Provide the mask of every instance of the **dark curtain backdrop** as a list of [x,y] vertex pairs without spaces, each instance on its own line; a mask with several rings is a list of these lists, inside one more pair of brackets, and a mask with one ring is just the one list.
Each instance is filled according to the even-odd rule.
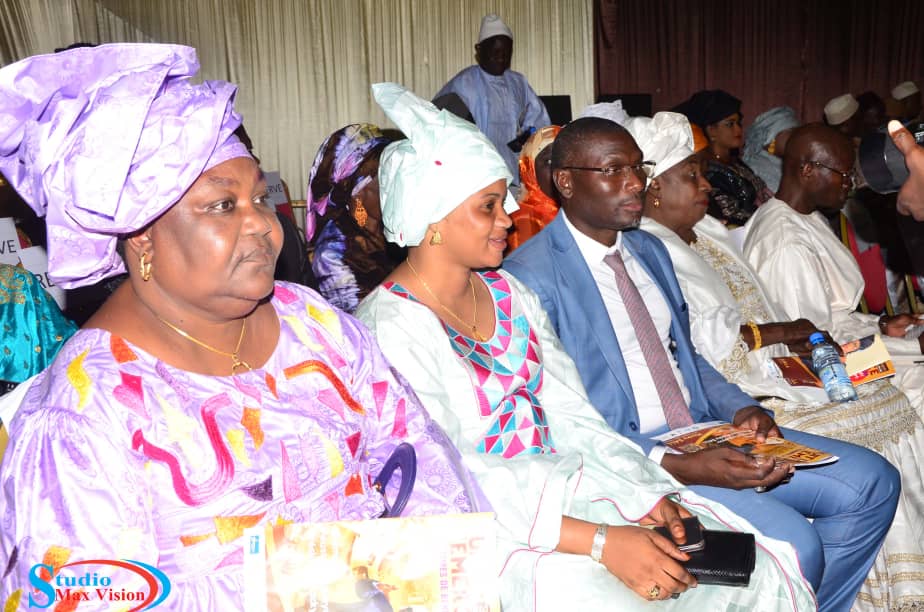
[[873,90],[885,99],[894,85],[909,78],[924,89],[924,0],[828,0],[731,1],[727,0],[595,0],[595,24],[596,86],[598,94],[651,93],[654,111],[666,110],[700,89],[722,88],[742,99],[745,124],[766,109],[783,104],[793,106],[804,121],[820,120],[825,102],[836,95]]

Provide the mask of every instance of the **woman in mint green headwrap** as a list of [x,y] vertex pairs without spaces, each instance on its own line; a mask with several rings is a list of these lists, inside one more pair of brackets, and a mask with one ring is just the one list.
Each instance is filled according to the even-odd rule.
[[685,533],[679,517],[694,515],[709,528],[755,531],[745,520],[683,487],[608,425],[589,402],[577,370],[558,339],[537,295],[504,270],[492,270],[501,263],[514,204],[507,189],[511,176],[502,158],[476,127],[436,108],[394,83],[373,85],[375,100],[408,138],[389,145],[382,155],[379,179],[386,238],[409,249],[408,259],[362,302],[356,314],[375,334],[384,353],[412,387],[427,410],[454,443],[494,509],[499,527],[497,566],[503,610],[805,610],[815,606],[807,582],[802,578],[791,545],[759,536],[755,570],[746,589],[698,584],[680,563],[688,558],[672,542],[643,526],[663,524],[682,545]]

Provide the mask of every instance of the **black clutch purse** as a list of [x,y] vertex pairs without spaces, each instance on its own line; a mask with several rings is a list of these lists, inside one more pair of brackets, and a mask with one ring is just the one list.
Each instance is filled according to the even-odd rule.
[[704,546],[702,550],[688,553],[691,558],[683,564],[689,573],[696,577],[700,584],[706,584],[747,587],[755,565],[756,546],[754,535],[749,533],[703,530]]

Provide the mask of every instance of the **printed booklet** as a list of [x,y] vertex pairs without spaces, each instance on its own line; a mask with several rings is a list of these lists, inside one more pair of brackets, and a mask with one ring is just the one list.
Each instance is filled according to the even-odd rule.
[[761,444],[755,439],[753,430],[740,429],[731,424],[720,421],[712,421],[674,430],[653,438],[665,443],[673,453],[692,453],[715,447],[729,447],[741,452],[764,457],[773,457],[793,465],[798,468],[829,464],[838,460],[837,456],[785,439],[776,437],[768,437]]
[[498,577],[495,555],[496,528],[493,513],[475,513],[311,524],[301,523],[262,526],[249,529],[244,537],[245,611],[276,612],[388,612],[499,612]]

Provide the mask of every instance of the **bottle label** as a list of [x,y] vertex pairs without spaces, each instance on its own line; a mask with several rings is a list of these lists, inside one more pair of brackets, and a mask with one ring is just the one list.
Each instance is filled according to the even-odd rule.
[[852,386],[852,383],[844,370],[833,366],[825,366],[817,373],[820,379],[826,388],[833,384],[842,385],[844,384]]

